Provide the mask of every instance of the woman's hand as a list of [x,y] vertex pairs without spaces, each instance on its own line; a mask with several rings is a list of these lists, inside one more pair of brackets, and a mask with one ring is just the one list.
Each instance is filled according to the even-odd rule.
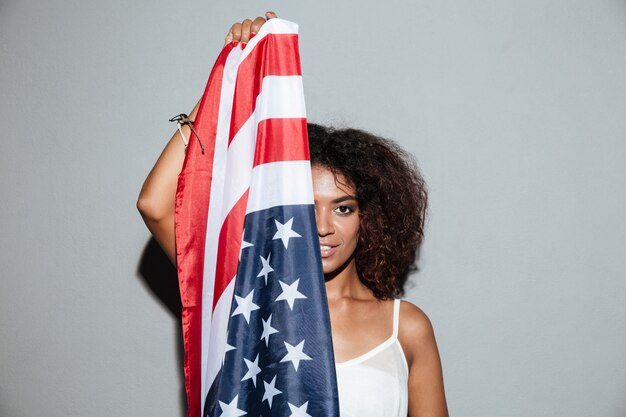
[[278,17],[274,12],[269,11],[265,13],[265,18],[258,16],[254,20],[246,19],[241,22],[237,22],[232,25],[225,39],[225,44],[232,42],[236,42],[245,45],[260,29],[267,20]]

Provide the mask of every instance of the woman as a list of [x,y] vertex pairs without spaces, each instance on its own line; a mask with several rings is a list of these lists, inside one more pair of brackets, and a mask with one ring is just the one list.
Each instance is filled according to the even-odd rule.
[[[337,369],[340,408],[342,417],[440,417],[448,415],[444,392],[441,365],[432,327],[428,318],[420,309],[408,302],[395,300],[402,292],[408,272],[414,268],[416,251],[422,239],[427,197],[424,182],[408,155],[392,142],[355,129],[336,130],[308,124],[316,218],[331,321],[334,352]],[[177,180],[184,158],[184,146],[175,132],[147,178],[139,197],[137,205],[148,227],[171,260],[175,263],[174,220],[174,202]],[[246,43],[265,21],[262,17],[233,24],[225,41]],[[193,120],[197,111],[197,105],[189,117]],[[268,12],[266,18],[276,17]]]

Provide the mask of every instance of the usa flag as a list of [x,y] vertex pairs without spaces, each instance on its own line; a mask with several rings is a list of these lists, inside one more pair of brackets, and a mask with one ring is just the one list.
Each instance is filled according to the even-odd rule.
[[190,139],[176,194],[176,237],[179,280],[183,305],[182,321],[185,350],[185,373],[189,417],[212,416],[339,416],[329,319],[314,212],[302,78],[296,23],[271,18],[243,50],[234,43],[226,46],[218,57],[210,76],[194,123],[196,134]]

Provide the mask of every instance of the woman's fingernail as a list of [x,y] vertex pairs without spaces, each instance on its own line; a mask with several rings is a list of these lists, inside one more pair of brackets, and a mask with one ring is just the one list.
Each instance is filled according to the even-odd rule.
[[244,49],[247,43],[243,42],[240,44],[241,50],[242,50]]
[[249,39],[249,40],[253,39],[256,35],[256,33],[254,32],[250,32]]

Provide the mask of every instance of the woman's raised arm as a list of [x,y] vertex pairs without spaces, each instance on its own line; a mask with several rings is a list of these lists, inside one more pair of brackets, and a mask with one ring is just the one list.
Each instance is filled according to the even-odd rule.
[[[164,149],[145,181],[138,198],[137,207],[150,231],[172,262],[176,265],[176,255],[174,225],[175,198],[178,176],[181,171],[184,159],[185,146],[177,130]],[[267,19],[258,16],[255,20],[247,19],[240,23],[236,23],[232,25],[225,39],[226,43],[235,41],[244,44],[248,42],[251,33],[256,34]],[[199,104],[199,102],[188,116],[191,121],[195,120]],[[182,129],[186,138],[190,138],[190,127],[183,124]],[[272,12],[268,12],[264,15],[269,19],[277,16]]]
[[[185,146],[177,130],[171,138],[145,180],[137,201],[137,207],[150,231],[172,262],[176,265],[176,256],[174,226],[174,220],[175,198],[178,176],[182,168],[185,152]],[[186,138],[190,138],[191,131],[189,125],[183,125],[182,130]],[[190,120],[195,120],[198,104],[197,104],[189,116]]]

